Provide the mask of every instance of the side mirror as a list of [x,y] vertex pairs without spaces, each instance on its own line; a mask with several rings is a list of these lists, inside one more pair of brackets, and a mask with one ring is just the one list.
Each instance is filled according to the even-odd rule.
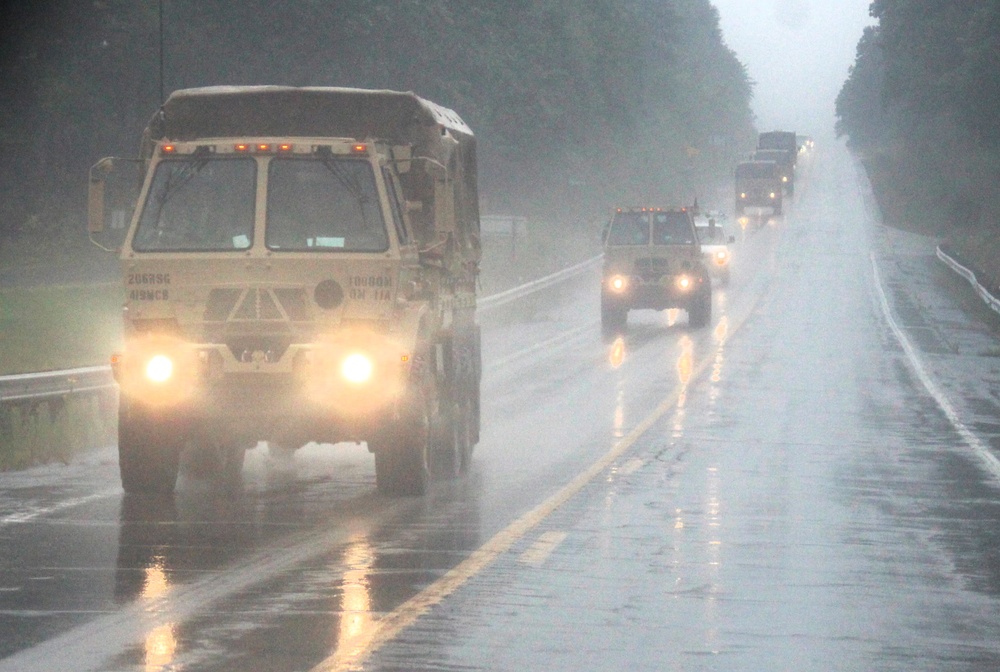
[[92,234],[103,232],[104,226],[105,206],[104,202],[105,188],[105,178],[113,170],[113,159],[109,157],[102,159],[92,167],[89,172],[88,201],[88,232]]

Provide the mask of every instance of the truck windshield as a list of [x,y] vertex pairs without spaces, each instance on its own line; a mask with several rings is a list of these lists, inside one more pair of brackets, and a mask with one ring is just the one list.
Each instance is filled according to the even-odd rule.
[[649,229],[648,214],[641,212],[622,212],[616,214],[611,225],[607,240],[607,245],[649,245]]
[[655,212],[653,216],[653,245],[686,245],[695,243],[695,235],[687,212]]
[[365,160],[329,155],[307,158],[284,158],[271,160],[268,177],[266,245],[270,250],[380,252],[388,249],[388,239],[372,166]]
[[164,160],[157,165],[132,244],[135,251],[219,251],[248,249],[252,244],[254,220],[255,162],[247,158],[210,159],[203,156],[193,156],[188,158]]

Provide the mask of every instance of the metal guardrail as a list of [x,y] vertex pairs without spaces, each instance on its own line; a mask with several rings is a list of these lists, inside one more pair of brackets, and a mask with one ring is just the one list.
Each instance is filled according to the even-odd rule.
[[[110,366],[94,366],[65,370],[0,376],[0,404],[41,402],[45,400],[83,394],[104,392],[115,388]],[[487,312],[586,272],[601,260],[599,255],[583,262],[517,287],[482,298],[478,301],[477,310]]]
[[973,287],[976,292],[985,303],[995,312],[1000,313],[1000,299],[992,295],[979,281],[974,271],[967,268],[947,253],[938,245],[936,249],[936,253],[937,257],[958,274],[967,280]]
[[99,393],[115,388],[110,366],[95,366],[65,370],[0,376],[0,403],[29,402],[89,393]]

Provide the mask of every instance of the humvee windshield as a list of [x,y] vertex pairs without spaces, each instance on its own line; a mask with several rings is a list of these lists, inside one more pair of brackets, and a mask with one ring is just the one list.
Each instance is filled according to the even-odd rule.
[[[611,224],[607,240],[607,245],[649,245],[651,239],[653,245],[679,245],[695,243],[695,236],[687,212],[671,211],[659,212],[617,212]],[[652,239],[650,237],[650,219],[652,215]]]
[[194,156],[190,158],[162,161],[157,167],[132,244],[134,250],[142,252],[157,251],[212,251],[248,249],[253,239],[256,164],[251,158],[211,159]]
[[388,239],[372,167],[367,161],[326,156],[322,157],[275,159],[270,162],[268,178],[266,246],[273,250],[378,252],[388,250]]

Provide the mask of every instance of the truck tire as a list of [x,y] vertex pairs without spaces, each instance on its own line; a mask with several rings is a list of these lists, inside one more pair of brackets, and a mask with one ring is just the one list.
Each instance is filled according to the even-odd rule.
[[605,336],[612,336],[620,334],[626,330],[627,326],[627,308],[602,304],[601,313],[602,331]]
[[711,299],[711,287],[707,287],[693,298],[688,308],[689,318],[689,325],[694,328],[701,328],[709,325],[711,321],[712,304]]
[[118,443],[120,476],[123,489],[126,494],[158,494],[171,493],[175,490],[183,441],[181,434],[168,418],[157,418],[146,409],[124,398],[120,401],[119,412]]
[[405,401],[399,416],[376,442],[374,452],[377,489],[388,496],[420,496],[427,492],[431,478],[430,463],[432,446],[431,425],[428,411],[421,395],[413,395],[417,399],[412,398]]
[[446,417],[442,416],[439,428],[436,433],[435,450],[433,462],[435,475],[445,479],[457,479],[467,472],[470,459],[471,445],[471,420],[470,403],[454,403]]
[[192,448],[196,451],[189,463],[185,461],[185,468],[193,467],[196,475],[211,480],[225,491],[232,491],[238,489],[242,484],[242,471],[245,460],[246,450],[243,443],[234,439],[221,440],[217,439],[211,439],[200,441]]

